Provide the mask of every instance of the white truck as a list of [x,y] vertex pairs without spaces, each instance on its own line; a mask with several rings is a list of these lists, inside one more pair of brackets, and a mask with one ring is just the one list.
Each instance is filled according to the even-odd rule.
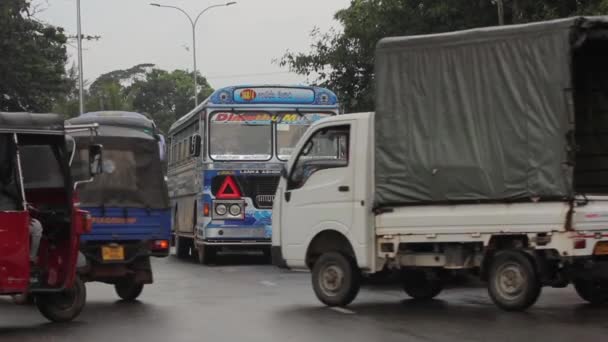
[[312,285],[319,300],[329,306],[346,306],[357,296],[362,275],[393,269],[402,273],[404,292],[416,299],[431,299],[440,293],[445,275],[455,271],[470,272],[485,280],[493,303],[506,310],[524,310],[536,302],[543,286],[564,287],[572,283],[581,298],[592,303],[608,303],[608,63],[608,18],[592,17],[434,35],[382,39],[376,50],[376,112],[342,115],[314,123],[302,138],[282,173],[273,208],[272,261],[281,267],[312,270]]

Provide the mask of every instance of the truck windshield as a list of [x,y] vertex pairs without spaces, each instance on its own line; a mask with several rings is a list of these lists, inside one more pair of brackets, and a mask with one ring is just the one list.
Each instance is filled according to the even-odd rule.
[[251,160],[260,161],[269,160],[272,155],[272,136],[270,114],[261,112],[248,112],[242,113],[220,112],[212,115],[210,119],[210,144],[209,148],[211,158],[215,160]]
[[277,149],[277,157],[281,160],[288,160],[295,146],[301,137],[311,125],[314,122],[332,115],[331,113],[306,113],[302,114],[290,113],[279,114],[277,121]]

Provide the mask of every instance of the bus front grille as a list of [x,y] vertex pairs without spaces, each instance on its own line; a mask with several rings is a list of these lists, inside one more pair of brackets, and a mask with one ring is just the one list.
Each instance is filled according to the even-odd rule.
[[[272,207],[275,194],[280,178],[279,176],[257,175],[249,175],[247,176],[239,176],[235,177],[236,182],[243,196],[246,197],[251,198],[256,208],[261,209],[271,209]],[[224,181],[226,176],[218,176],[213,179],[212,188],[212,193],[216,195]]]

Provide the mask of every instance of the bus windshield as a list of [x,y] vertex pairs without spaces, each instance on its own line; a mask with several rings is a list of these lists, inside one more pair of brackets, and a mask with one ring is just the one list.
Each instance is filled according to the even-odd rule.
[[263,161],[271,159],[272,155],[272,136],[270,115],[268,113],[252,112],[238,113],[220,112],[212,114],[210,121],[210,144],[209,148],[211,158],[215,160],[248,160]]
[[281,160],[285,161],[288,160],[295,146],[301,137],[312,123],[321,119],[333,115],[329,113],[304,113],[300,114],[290,113],[282,113],[277,120],[277,149],[277,157]]

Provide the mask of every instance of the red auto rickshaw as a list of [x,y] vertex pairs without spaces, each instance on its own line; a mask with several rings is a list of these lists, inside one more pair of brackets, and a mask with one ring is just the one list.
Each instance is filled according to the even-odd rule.
[[[51,321],[58,322],[70,321],[80,313],[86,301],[86,288],[76,273],[79,250],[79,236],[91,229],[91,219],[88,213],[79,209],[73,193],[78,182],[74,182],[71,177],[69,164],[71,157],[62,117],[54,114],[0,113],[0,295],[21,295],[32,298],[42,314]],[[101,170],[101,145],[92,145],[90,153],[90,173],[92,177]]]

